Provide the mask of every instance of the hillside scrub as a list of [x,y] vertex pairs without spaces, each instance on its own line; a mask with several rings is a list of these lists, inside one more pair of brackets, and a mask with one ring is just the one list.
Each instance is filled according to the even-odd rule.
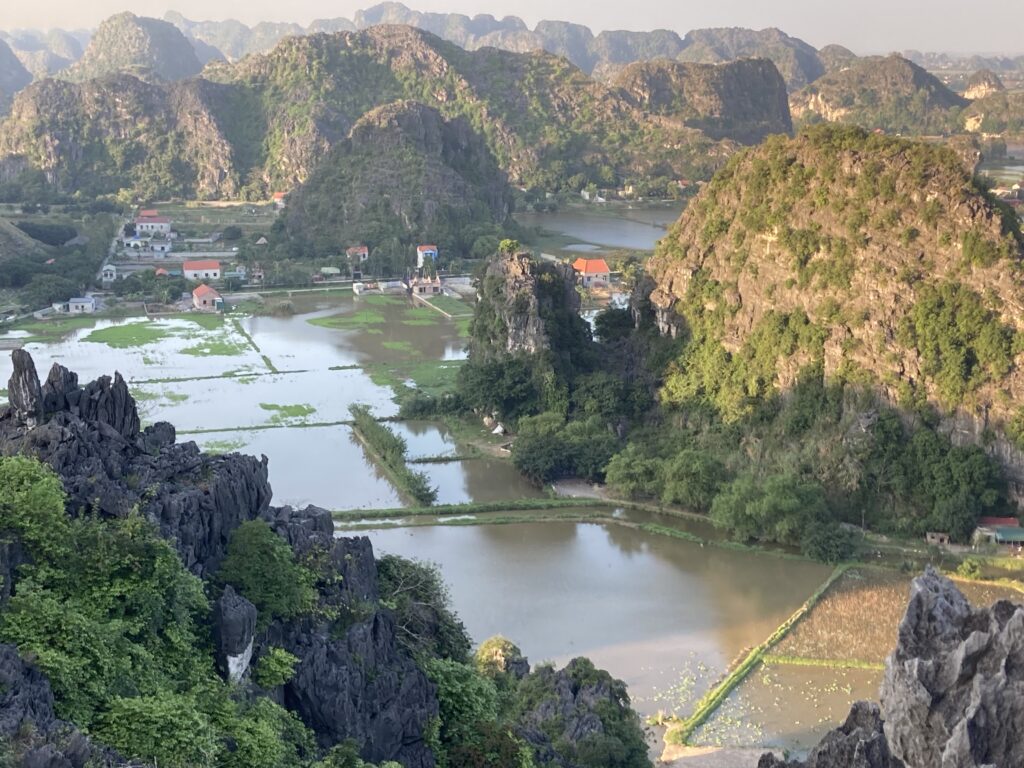
[[354,421],[354,428],[391,474],[402,491],[408,494],[420,505],[427,506],[433,504],[437,497],[437,489],[430,486],[429,479],[426,474],[412,470],[407,466],[406,460],[407,446],[404,439],[374,418],[368,407],[354,404],[349,409]]

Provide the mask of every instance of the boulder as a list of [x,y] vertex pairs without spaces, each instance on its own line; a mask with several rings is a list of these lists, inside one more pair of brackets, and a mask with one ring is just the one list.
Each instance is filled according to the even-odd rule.
[[213,625],[217,664],[222,675],[231,682],[239,682],[247,671],[252,658],[257,618],[257,609],[251,602],[237,593],[231,586],[227,584],[221,597],[214,603],[213,614]]
[[43,404],[41,387],[34,363],[30,354],[22,349],[12,351],[12,357],[14,368],[8,383],[8,401],[14,418],[24,423],[29,428],[33,427],[43,418]]
[[842,726],[828,733],[811,752],[805,761],[787,761],[770,754],[763,755],[758,763],[758,768],[904,768],[904,763],[892,756],[883,731],[883,725],[878,704],[857,701],[853,706],[847,719]]

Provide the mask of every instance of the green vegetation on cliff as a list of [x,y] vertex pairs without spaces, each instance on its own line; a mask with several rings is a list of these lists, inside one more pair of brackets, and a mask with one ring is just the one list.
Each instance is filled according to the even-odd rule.
[[202,67],[190,43],[175,26],[165,21],[137,16],[127,11],[110,17],[103,22],[92,36],[82,56],[66,73],[67,78],[81,81],[114,74],[128,73],[169,81],[184,79],[198,74]]
[[[1006,480],[1021,470],[1009,461],[1014,405],[1001,394],[1019,388],[1020,318],[1006,308],[1019,287],[1022,238],[1013,218],[993,202],[951,150],[867,133],[861,129],[820,126],[737,155],[692,203],[651,261],[653,317],[664,330],[675,329],[677,349],[665,368],[657,425],[635,435],[631,446],[608,465],[609,481],[627,494],[672,500],[684,498],[741,538],[762,538],[830,552],[841,534],[817,534],[838,519],[901,535],[941,529],[964,541],[979,515],[1006,508]],[[714,458],[721,470],[709,472],[696,466],[698,455]],[[946,436],[955,425],[967,445],[954,447]]]

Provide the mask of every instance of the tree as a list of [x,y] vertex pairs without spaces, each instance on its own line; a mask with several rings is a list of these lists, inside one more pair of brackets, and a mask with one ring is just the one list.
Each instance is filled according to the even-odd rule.
[[627,498],[633,499],[657,497],[661,495],[664,484],[663,462],[659,459],[647,456],[637,443],[630,443],[626,448],[612,457],[607,466],[606,479],[609,486]]
[[255,605],[259,613],[259,627],[266,628],[274,618],[289,618],[312,611],[316,602],[316,593],[313,587],[315,575],[298,564],[289,545],[262,520],[246,521],[231,534],[227,555],[218,574],[218,580],[224,584],[230,584]]
[[819,521],[813,521],[807,527],[801,539],[801,551],[809,557],[828,563],[837,563],[848,560],[853,556],[856,550],[857,542],[856,536],[849,530],[833,522]]
[[710,516],[715,525],[726,529],[738,540],[759,540],[797,545],[805,528],[811,521],[827,518],[828,514],[822,487],[817,482],[805,480],[791,474],[781,474],[760,478],[747,471],[723,489],[715,498],[711,505]]
[[222,239],[226,241],[236,241],[242,238],[243,233],[241,228],[236,225],[229,225],[224,228],[221,234]]
[[664,488],[661,501],[672,504],[679,504],[692,510],[703,512],[709,509],[717,493],[725,473],[724,466],[705,452],[689,449],[680,452],[666,464],[664,471]]

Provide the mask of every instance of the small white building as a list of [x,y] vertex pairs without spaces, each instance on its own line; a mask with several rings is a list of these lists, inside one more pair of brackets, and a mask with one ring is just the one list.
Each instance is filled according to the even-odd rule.
[[171,221],[168,217],[155,216],[151,217],[140,217],[135,220],[136,235],[162,235],[166,237],[170,235],[171,231]]
[[436,262],[438,255],[438,247],[435,245],[421,245],[417,247],[417,269],[423,269],[429,259],[431,263]]
[[171,253],[173,249],[172,242],[171,240],[155,240],[155,239],[150,242],[150,249],[155,253],[165,255]]
[[195,261],[186,261],[183,265],[183,276],[188,280],[219,280],[221,277],[221,266],[219,261],[213,260],[199,260]]
[[96,300],[91,297],[79,297],[69,299],[68,304],[68,312],[71,314],[90,314],[96,312]]
[[112,264],[105,264],[101,270],[101,283],[108,284],[115,282],[118,277],[116,266]]
[[193,307],[197,310],[207,312],[219,311],[223,306],[223,300],[220,294],[214,289],[208,285],[202,284],[197,287],[192,293]]

